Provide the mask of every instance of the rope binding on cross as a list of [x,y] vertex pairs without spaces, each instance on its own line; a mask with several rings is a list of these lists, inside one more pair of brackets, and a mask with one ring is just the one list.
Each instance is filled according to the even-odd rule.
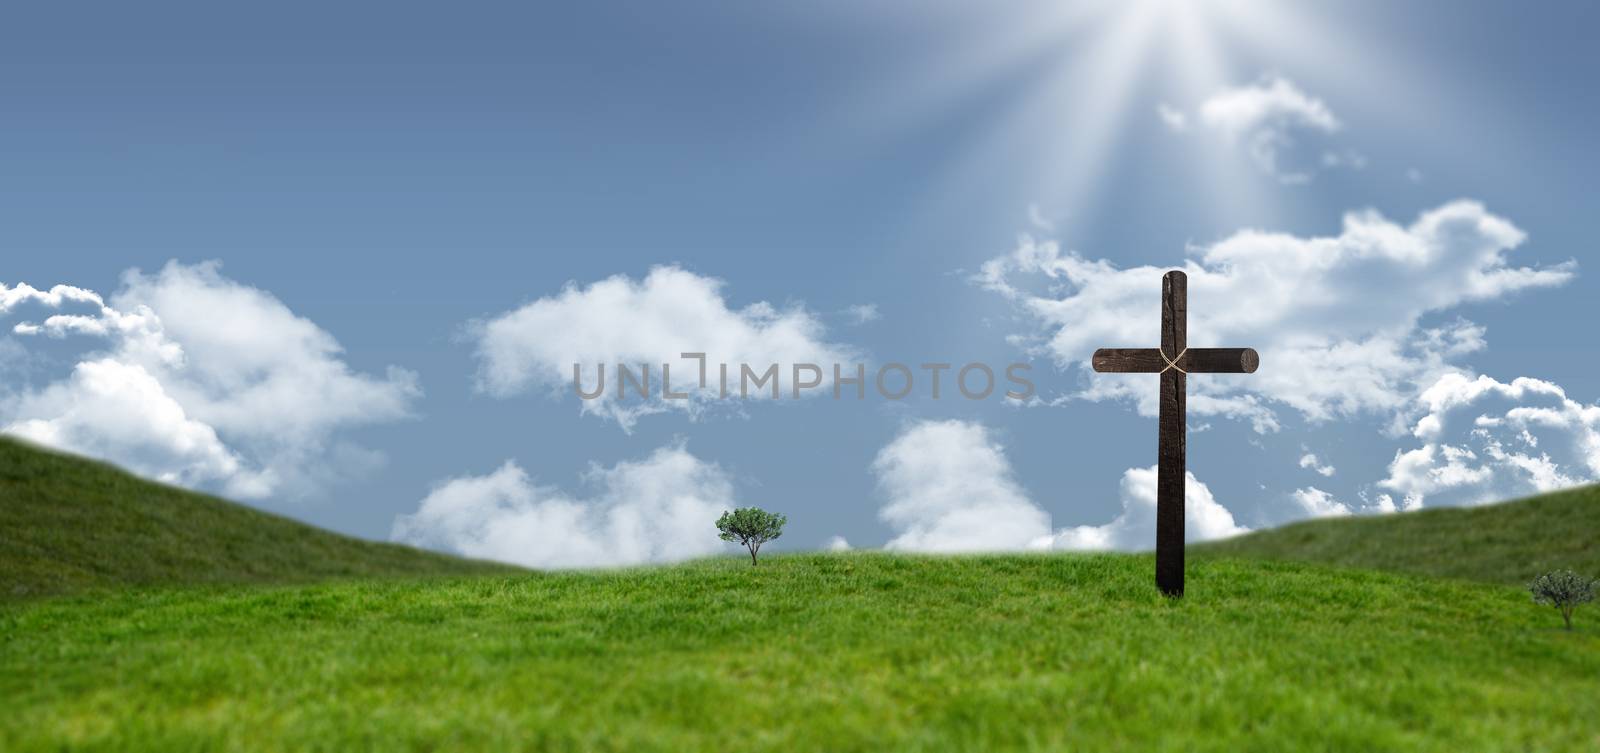
[[1183,374],[1188,374],[1183,368],[1179,367],[1177,362],[1181,360],[1187,352],[1186,347],[1178,353],[1176,357],[1169,359],[1166,355],[1164,349],[1157,349],[1159,353],[1167,365],[1160,373],[1164,373],[1169,370],[1175,370]]

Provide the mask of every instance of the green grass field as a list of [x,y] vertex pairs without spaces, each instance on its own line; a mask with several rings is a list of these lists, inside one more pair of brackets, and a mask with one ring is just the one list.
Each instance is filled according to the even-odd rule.
[[[734,556],[665,567],[585,573],[481,572],[483,565],[357,543],[263,515],[289,548],[300,535],[356,547],[337,568],[278,559],[286,584],[235,543],[213,546],[197,533],[182,541],[207,574],[192,576],[176,554],[149,551],[167,539],[97,533],[101,550],[136,541],[145,551],[106,553],[139,575],[131,578],[49,549],[56,541],[79,553],[70,531],[18,531],[18,524],[53,525],[29,506],[127,505],[119,518],[150,526],[144,506],[198,499],[90,464],[100,496],[80,503],[73,478],[45,478],[84,463],[51,454],[41,475],[0,466],[4,564],[25,563],[29,590],[0,602],[0,750],[974,750],[1281,751],[1285,750],[1590,751],[1600,749],[1600,609],[1579,610],[1575,632],[1511,585],[1209,553],[1191,560],[1186,598],[1172,602],[1155,594],[1148,555],[1026,555],[940,558],[865,554],[772,556],[756,569]],[[246,525],[222,520],[247,511],[209,498],[220,531]],[[48,562],[79,563],[71,579],[51,579]],[[92,509],[57,516],[87,521]]]
[[285,750],[1084,750],[1593,750],[1600,745],[1600,636],[1586,619],[1583,631],[1562,632],[1555,614],[1508,587],[1268,562],[1206,561],[1192,568],[1187,598],[1171,603],[1153,593],[1149,558],[1111,555],[926,558],[857,554],[777,557],[757,569],[734,558],[619,572],[267,587],[172,589],[28,603],[3,610],[0,747],[6,750],[272,749]]

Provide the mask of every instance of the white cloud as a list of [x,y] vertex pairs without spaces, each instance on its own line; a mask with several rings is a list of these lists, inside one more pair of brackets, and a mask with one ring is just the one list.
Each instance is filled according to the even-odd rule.
[[1299,459],[1299,467],[1313,471],[1325,477],[1332,477],[1336,472],[1335,467],[1330,464],[1323,464],[1314,453],[1307,452]]
[[886,501],[879,514],[897,533],[885,547],[889,549],[935,552],[995,551],[1021,549],[1050,533],[1049,515],[1032,503],[1015,480],[1002,448],[991,439],[987,429],[978,423],[951,421],[924,421],[911,425],[879,452],[872,466]]
[[1295,490],[1290,497],[1305,515],[1311,517],[1325,517],[1346,516],[1352,514],[1350,507],[1338,501],[1329,493],[1315,487],[1308,487]]
[[[1396,512],[1402,509],[1396,505],[1392,495],[1388,494],[1379,494],[1374,498],[1370,498],[1364,489],[1360,494],[1364,504],[1364,511],[1367,512],[1387,514]],[[1420,500],[1405,504],[1403,509],[1407,511],[1420,509],[1421,505]]]
[[0,314],[8,314],[17,306],[26,302],[35,302],[45,306],[55,308],[67,303],[83,303],[98,306],[104,302],[99,295],[90,290],[68,285],[56,285],[47,291],[42,291],[22,282],[13,288],[0,282]]
[[1571,399],[1558,384],[1524,377],[1505,383],[1489,377],[1446,373],[1419,395],[1411,433],[1422,445],[1397,452],[1380,487],[1402,495],[1407,507],[1420,507],[1425,499],[1434,504],[1471,504],[1548,491],[1600,479],[1600,404],[1585,404]]
[[[1299,89],[1294,83],[1280,76],[1268,76],[1253,84],[1222,90],[1204,101],[1198,109],[1198,122],[1220,133],[1231,143],[1244,146],[1260,170],[1284,183],[1295,184],[1309,181],[1317,168],[1314,160],[1292,167],[1286,165],[1286,156],[1296,145],[1297,135],[1306,132],[1330,134],[1342,129],[1342,124],[1325,103]],[[1353,152],[1342,154],[1324,151],[1342,161],[1349,159]]]
[[1209,97],[1200,107],[1200,119],[1208,126],[1217,128],[1233,138],[1244,138],[1262,128],[1286,122],[1329,132],[1338,130],[1342,125],[1329,108],[1320,100],[1303,92],[1292,82],[1280,76],[1268,76],[1253,84],[1225,89]]
[[[1153,547],[1156,498],[1156,468],[1128,469],[1122,481],[1123,513],[1108,524],[1052,530],[1049,515],[1036,505],[1017,482],[1001,447],[979,423],[950,420],[913,423],[879,453],[873,467],[886,500],[879,515],[898,533],[885,548],[914,551],[957,552],[1057,549],[1149,549]],[[1187,536],[1196,541],[1234,535],[1249,530],[1236,524],[1230,512],[1216,501],[1208,488],[1188,473],[1186,486]]]
[[328,480],[379,461],[374,453],[336,440],[336,433],[345,428],[405,417],[419,392],[414,374],[392,367],[383,379],[354,372],[341,360],[338,342],[312,322],[296,315],[269,293],[223,278],[215,262],[189,266],[171,262],[155,275],[129,271],[108,304],[92,291],[62,285],[43,294],[25,285],[0,290],[0,314],[27,300],[53,309],[75,304],[86,306],[86,313],[53,313],[41,323],[21,322],[12,329],[20,335],[60,338],[77,335],[104,341],[107,347],[84,354],[71,375],[42,388],[9,395],[0,406],[0,427],[66,449],[109,459],[156,478],[194,485],[214,485],[230,495],[253,498],[310,492]]
[[270,293],[223,278],[216,263],[185,266],[171,262],[154,276],[133,271],[124,276],[124,286],[111,300],[115,307],[125,309],[147,306],[159,317],[165,336],[182,348],[186,365],[172,387],[200,418],[227,434],[275,444],[289,444],[304,453],[319,451],[323,439],[338,428],[405,417],[420,391],[413,373],[392,367],[382,378],[355,372],[340,358],[343,349],[334,338],[311,321],[298,316]]
[[824,545],[825,551],[837,552],[848,551],[853,548],[844,537],[836,535],[830,538]]
[[[601,398],[581,401],[581,410],[614,419],[627,430],[643,415],[678,409],[694,414],[719,393],[718,363],[730,364],[729,394],[739,395],[739,364],[748,364],[759,374],[770,364],[779,364],[778,378],[784,392],[790,394],[794,364],[816,364],[822,368],[821,384],[801,394],[831,394],[832,363],[851,364],[855,354],[848,348],[823,341],[824,329],[818,318],[799,306],[781,310],[764,301],[731,310],[722,294],[722,282],[671,266],[658,266],[639,282],[619,274],[584,287],[570,284],[559,294],[540,299],[471,326],[480,364],[480,384],[489,394],[505,397],[540,388],[558,394],[572,394],[574,363],[584,366],[586,392],[594,389],[598,364],[606,364],[607,388]],[[636,375],[641,364],[652,369],[652,398],[643,400],[631,386],[627,402],[616,399],[616,364],[629,364]],[[691,393],[689,399],[661,399],[661,365],[671,364],[672,390]],[[705,353],[707,361],[706,390],[698,389],[700,360],[682,358],[681,353]]]
[[4,428],[7,432],[43,444],[63,448],[98,457],[113,458],[135,472],[170,483],[194,486],[216,482],[222,483],[229,492],[248,497],[256,497],[271,480],[245,470],[239,458],[221,442],[213,428],[188,416],[183,407],[166,393],[161,383],[141,366],[107,358],[78,362],[71,377],[21,397],[11,413],[18,418]]
[[1157,109],[1157,114],[1165,125],[1174,132],[1182,132],[1187,130],[1188,124],[1188,116],[1184,111],[1165,103],[1159,103]]
[[[1121,483],[1122,513],[1110,522],[1099,526],[1080,526],[1062,529],[1055,534],[1052,541],[1052,548],[1074,550],[1148,550],[1154,547],[1156,523],[1158,468],[1152,466],[1147,468],[1135,468],[1126,470]],[[1185,472],[1185,541],[1194,542],[1223,538],[1246,533],[1249,529],[1236,523],[1230,511],[1216,501],[1209,488],[1191,473]]]
[[[1225,415],[1250,420],[1259,432],[1278,428],[1277,409],[1286,406],[1315,421],[1372,412],[1393,414],[1406,408],[1414,396],[1445,374],[1460,370],[1452,361],[1484,346],[1483,329],[1464,320],[1424,327],[1421,320],[1469,302],[1500,299],[1522,290],[1563,284],[1574,275],[1575,262],[1543,267],[1513,267],[1507,256],[1526,239],[1520,229],[1473,201],[1456,201],[1426,212],[1410,225],[1399,225],[1372,211],[1349,213],[1338,236],[1306,238],[1247,229],[1192,252],[1184,267],[1189,279],[1189,345],[1255,347],[1261,354],[1261,368],[1253,375],[1201,375],[1189,380],[1189,412],[1198,415]],[[1016,251],[983,264],[978,283],[1011,299],[1039,329],[1030,341],[1035,352],[1052,357],[1062,368],[1079,368],[1089,383],[1077,398],[1133,400],[1144,414],[1154,414],[1156,393],[1148,376],[1092,375],[1087,362],[1096,347],[1153,347],[1157,344],[1161,267],[1123,267],[1062,252],[1056,243],[1024,236]]]
[[662,447],[642,460],[620,462],[608,468],[593,465],[583,480],[593,490],[590,496],[574,496],[552,487],[538,485],[512,460],[485,476],[465,476],[440,483],[422,500],[416,512],[396,519],[391,538],[400,542],[449,550],[468,556],[540,568],[600,567],[674,561],[717,553],[726,547],[715,531],[715,521],[723,511],[737,507],[730,478],[718,465],[699,460],[680,444]]

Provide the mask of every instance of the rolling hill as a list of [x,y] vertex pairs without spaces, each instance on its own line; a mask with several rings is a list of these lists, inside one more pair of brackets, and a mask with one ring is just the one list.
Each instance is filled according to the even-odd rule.
[[0,599],[64,593],[95,588],[212,583],[286,583],[323,579],[468,574],[512,571],[510,567],[471,561],[407,547],[350,538],[227,501],[145,480],[106,464],[48,450],[12,438],[0,437]]
[[1589,486],[1498,504],[1465,508],[1437,508],[1391,515],[1318,519],[1190,547],[1192,557],[1242,557],[1300,561],[1519,585],[1541,573],[1560,568],[1574,569],[1591,577],[1600,576],[1600,486]]
[[[1573,633],[1511,583],[1544,566],[1593,563],[1593,489],[1495,507],[1353,521],[1323,521],[1197,549],[1182,601],[1157,595],[1150,555],[1050,554],[944,557],[860,553],[777,555],[754,567],[734,556],[659,567],[556,573],[522,571],[342,537],[223,501],[140,480],[102,464],[0,439],[0,584],[24,598],[0,599],[0,750],[602,750],[656,751],[1101,750],[1116,751],[1595,750],[1600,743],[1600,609],[1580,610]],[[1487,582],[1418,575],[1433,571]]]

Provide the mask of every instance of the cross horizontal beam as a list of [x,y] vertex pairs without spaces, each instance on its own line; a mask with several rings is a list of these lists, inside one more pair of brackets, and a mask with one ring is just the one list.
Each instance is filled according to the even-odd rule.
[[[1186,373],[1253,373],[1259,365],[1259,355],[1252,348],[1189,348],[1170,360],[1176,369]],[[1169,369],[1169,363],[1159,348],[1102,348],[1093,353],[1092,366],[1095,372],[1122,373],[1160,373]]]

